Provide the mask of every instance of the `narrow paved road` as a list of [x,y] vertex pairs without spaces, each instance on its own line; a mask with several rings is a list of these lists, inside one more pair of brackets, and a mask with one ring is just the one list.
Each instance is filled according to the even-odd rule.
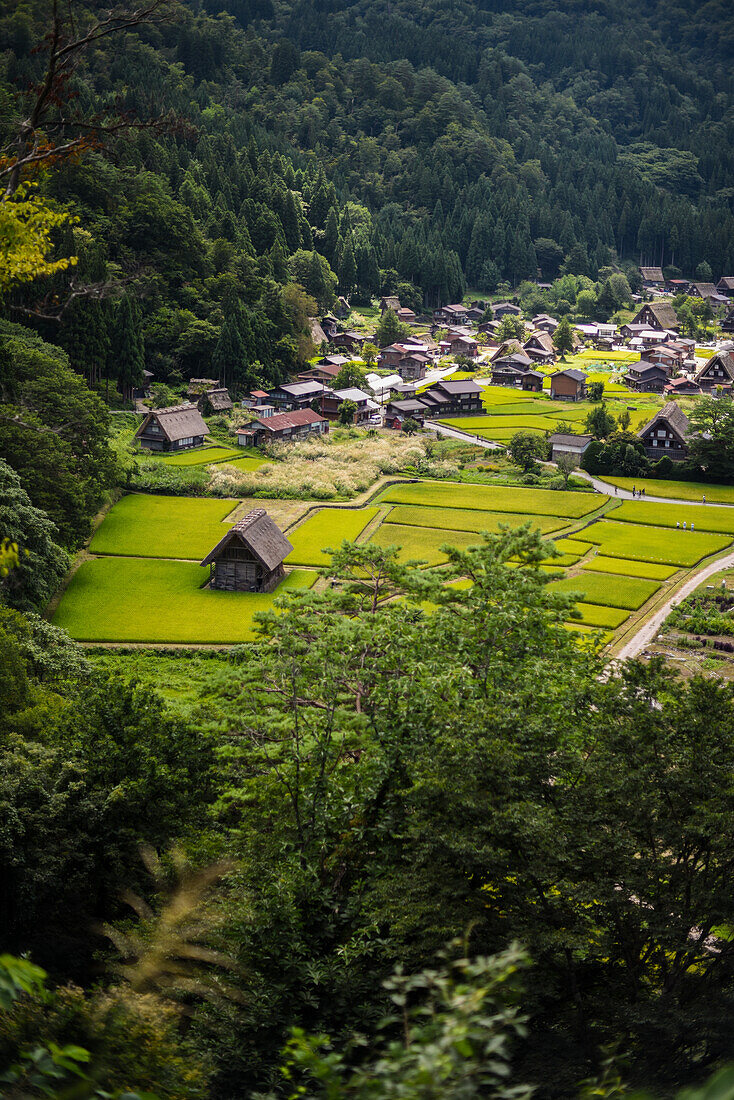
[[668,615],[672,607],[678,604],[709,578],[725,568],[734,567],[734,552],[711,563],[686,581],[664,605],[655,614],[651,619],[646,622],[635,636],[625,644],[621,651],[615,656],[615,660],[625,660],[636,656],[654,639]]

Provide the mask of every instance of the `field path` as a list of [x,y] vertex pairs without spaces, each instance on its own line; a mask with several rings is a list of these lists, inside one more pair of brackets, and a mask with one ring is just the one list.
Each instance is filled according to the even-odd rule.
[[487,440],[464,431],[433,422],[431,428],[441,435],[457,439],[477,445],[489,450],[497,450],[504,449],[500,444]]
[[734,551],[724,557],[712,562],[702,570],[689,578],[641,628],[623,647],[615,656],[614,660],[623,661],[637,656],[656,636],[672,608],[688,596],[706,580],[723,569],[734,566]]

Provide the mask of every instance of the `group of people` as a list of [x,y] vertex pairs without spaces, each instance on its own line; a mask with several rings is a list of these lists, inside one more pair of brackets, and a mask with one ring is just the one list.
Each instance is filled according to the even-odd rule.
[[645,497],[645,491],[644,487],[638,491],[634,485],[632,488],[632,493],[633,497]]
[[[693,531],[695,530],[695,526],[693,521],[691,521],[690,526],[690,530]],[[682,527],[685,531],[687,528],[687,522],[683,521]],[[676,528],[679,529],[681,528],[681,524],[678,520],[676,523]]]

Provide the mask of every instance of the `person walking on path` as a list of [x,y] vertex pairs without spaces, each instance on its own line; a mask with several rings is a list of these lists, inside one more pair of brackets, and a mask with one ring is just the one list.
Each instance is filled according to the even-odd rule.
[[680,529],[680,521],[677,521],[676,524],[676,528],[679,529]]
[[687,528],[687,523],[684,519],[683,525],[683,529],[686,530]]
[[705,492],[702,496],[702,503],[705,504],[706,502]]

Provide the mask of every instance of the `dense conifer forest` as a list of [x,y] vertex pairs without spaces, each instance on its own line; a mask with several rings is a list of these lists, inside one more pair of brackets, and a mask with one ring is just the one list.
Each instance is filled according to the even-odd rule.
[[[705,14],[657,4],[641,15],[633,3],[432,6],[226,3],[179,5],[170,19],[100,43],[70,79],[71,109],[91,119],[113,109],[162,125],[130,130],[81,162],[66,164],[42,183],[44,191],[80,219],[58,241],[59,254],[78,254],[77,280],[134,279],[135,316],[123,321],[107,303],[77,302],[60,323],[30,318],[95,384],[114,373],[123,393],[136,357],[112,364],[109,349],[132,324],[139,326],[147,362],[160,380],[236,369],[243,384],[280,381],[306,352],[309,297],[325,309],[338,291],[355,303],[398,290],[407,305],[430,307],[459,298],[467,287],[488,293],[502,283],[566,272],[593,276],[613,259],[665,265],[691,275],[702,261],[716,278],[734,269],[734,122],[731,24],[725,3],[705,5]],[[34,48],[45,31],[46,3],[6,4],[0,32],[4,63],[0,122],[6,137],[15,122],[13,93],[38,77],[43,58]],[[16,321],[31,305],[25,292],[9,303]],[[68,271],[49,289],[63,293]]]

